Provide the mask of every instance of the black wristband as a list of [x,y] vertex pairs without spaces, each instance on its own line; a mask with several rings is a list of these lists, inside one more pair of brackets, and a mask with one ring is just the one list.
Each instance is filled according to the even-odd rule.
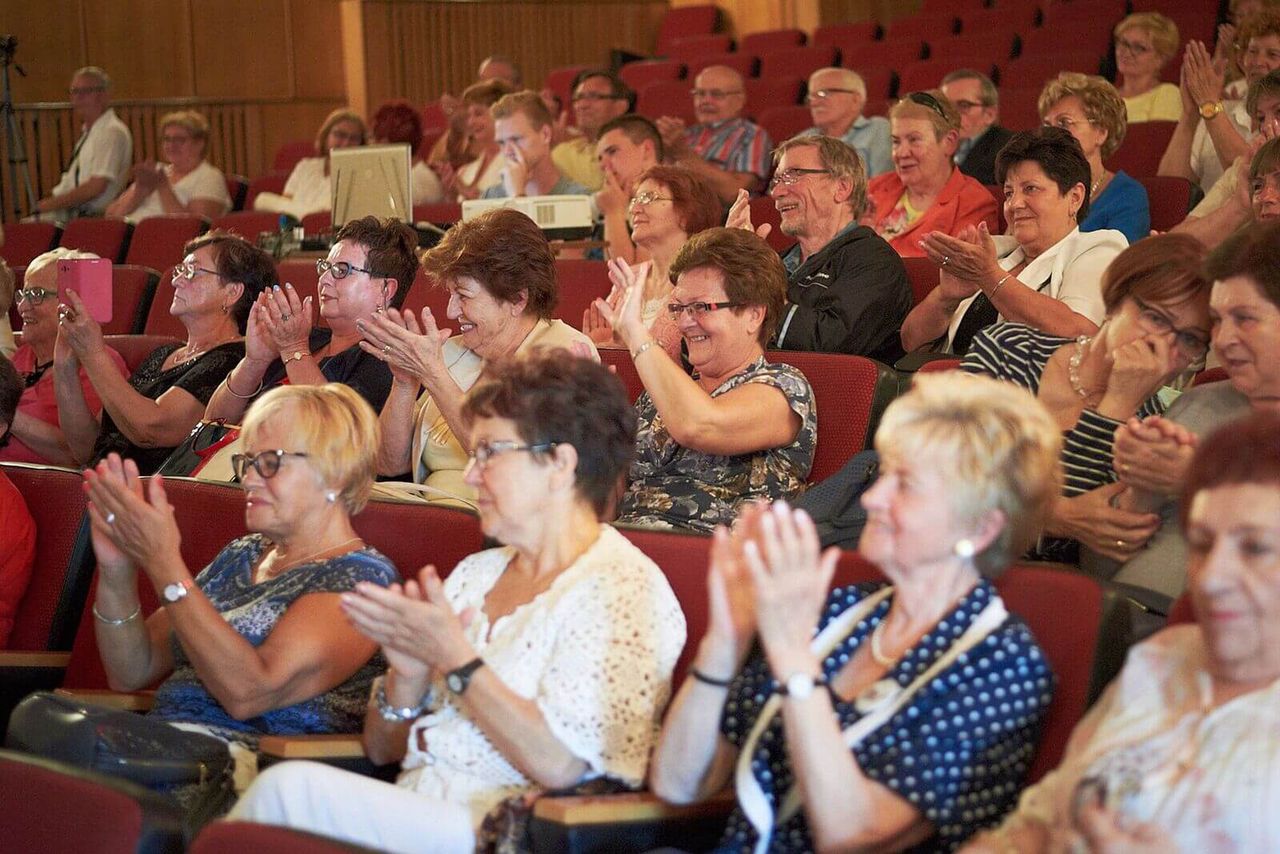
[[705,684],[717,687],[728,688],[732,683],[732,678],[723,680],[712,677],[706,674],[694,667],[690,667],[688,673],[696,680]]

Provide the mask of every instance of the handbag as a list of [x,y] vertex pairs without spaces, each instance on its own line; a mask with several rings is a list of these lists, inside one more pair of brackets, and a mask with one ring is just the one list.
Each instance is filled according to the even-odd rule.
[[226,424],[223,419],[199,421],[185,440],[175,448],[157,470],[156,474],[173,477],[187,477],[220,482],[237,482],[230,461],[232,455],[241,452],[240,426]]
[[185,810],[184,829],[191,839],[203,825],[228,811],[235,801],[234,765],[228,746],[217,738],[180,729],[135,713],[88,704],[69,696],[37,691],[21,701],[12,713],[5,744],[8,748],[45,757],[140,784],[158,792],[172,795]]
[[806,490],[793,504],[795,508],[806,510],[815,524],[823,548],[836,545],[846,549],[855,549],[867,519],[867,514],[861,503],[861,494],[873,485],[878,476],[879,457],[875,449],[867,449],[856,454],[836,473]]

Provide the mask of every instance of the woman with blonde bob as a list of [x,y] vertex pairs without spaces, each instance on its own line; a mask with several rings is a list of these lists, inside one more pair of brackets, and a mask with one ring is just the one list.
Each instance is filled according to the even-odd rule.
[[[232,460],[244,488],[246,536],[233,540],[197,575],[184,564],[179,547],[182,538],[160,476],[143,486],[136,465],[114,454],[83,474],[90,500],[91,535],[100,575],[93,610],[99,651],[112,689],[132,692],[161,682],[150,717],[229,740],[237,759],[239,784],[252,776],[252,755],[234,745],[252,747],[261,735],[359,731],[370,684],[380,668],[374,658],[378,647],[343,618],[338,599],[362,581],[382,586],[398,581],[395,567],[354,532],[350,517],[363,508],[371,490],[379,429],[374,411],[356,392],[341,384],[281,387],[268,392],[251,409],[243,427],[244,452]],[[144,621],[138,591],[139,569],[163,606]]]
[[1123,98],[1128,121],[1134,123],[1153,121],[1178,121],[1182,110],[1181,96],[1177,85],[1162,81],[1161,74],[1178,49],[1181,40],[1177,26],[1171,19],[1157,12],[1141,12],[1128,15],[1113,30],[1117,71],[1117,87]]
[[191,214],[213,218],[226,213],[232,207],[224,173],[206,160],[209,134],[208,122],[202,114],[192,109],[168,113],[159,122],[163,163],[147,160],[134,166],[131,173],[133,182],[105,211],[107,217],[121,217],[135,223],[148,217],[172,214]]
[[316,157],[303,158],[294,167],[281,194],[267,192],[259,193],[252,204],[255,210],[290,214],[299,219],[310,213],[331,210],[330,155],[333,149],[366,145],[368,133],[364,119],[358,113],[346,108],[339,108],[330,113],[319,130],[315,142]]
[[658,796],[678,804],[704,800],[734,779],[738,803],[717,851],[902,850],[920,844],[924,850],[949,850],[1011,809],[1034,752],[1038,726],[1050,701],[1054,680],[1044,655],[1023,621],[1007,613],[991,582],[1034,540],[1057,491],[1060,430],[1027,392],[984,378],[926,375],[888,408],[875,437],[880,459],[879,479],[861,498],[869,517],[857,550],[881,569],[889,581],[828,590],[840,552],[835,547],[822,552],[812,520],[781,502],[744,511],[732,533],[720,526],[714,536],[709,569],[709,624],[683,686],[672,703],[653,761],[651,784]]

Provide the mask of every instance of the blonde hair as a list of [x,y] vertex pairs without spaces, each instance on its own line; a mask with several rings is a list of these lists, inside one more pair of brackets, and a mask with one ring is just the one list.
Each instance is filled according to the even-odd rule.
[[1060,487],[1059,457],[1063,436],[1043,405],[1032,394],[1013,384],[988,377],[954,372],[916,375],[911,391],[895,400],[886,410],[875,436],[875,446],[880,455],[929,460],[947,469],[952,488],[948,498],[957,517],[974,525],[992,510],[1002,512],[1006,523],[988,546],[973,558],[978,571],[988,578],[995,577],[1028,548],[1043,527]]
[[27,265],[24,275],[24,279],[28,280],[42,272],[45,268],[54,265],[59,260],[84,260],[97,259],[101,257],[94,253],[65,247],[56,247],[37,256]]
[[359,128],[361,139],[361,146],[367,142],[368,130],[363,117],[348,108],[338,108],[331,112],[322,124],[315,140],[315,147],[320,156],[327,156],[329,152],[327,138],[333,127],[340,122],[350,122],[356,124]]
[[[889,110],[889,117],[891,121],[895,119],[927,119],[934,128],[936,138],[939,142],[951,131],[961,128],[961,118],[959,112],[948,98],[938,88],[915,93],[908,93],[900,98]],[[932,99],[937,105],[937,110],[931,104],[918,102],[911,96],[916,96],[924,100]]]
[[335,381],[319,385],[294,385],[277,387],[265,393],[251,406],[243,424],[242,435],[246,443],[251,442],[269,421],[286,425],[308,456],[307,460],[327,487],[336,490],[347,512],[352,515],[359,513],[367,503],[376,473],[376,456],[381,440],[381,431],[377,416],[368,402],[349,386]]
[[536,130],[550,126],[555,120],[537,92],[527,90],[506,94],[490,107],[490,112],[494,120],[506,119],[518,112],[522,113]]
[[1133,28],[1145,29],[1151,37],[1154,49],[1164,63],[1172,58],[1180,43],[1180,35],[1176,23],[1159,12],[1141,12],[1130,14],[1117,24],[1113,30],[1113,36],[1117,38],[1126,30]]
[[209,133],[209,125],[207,120],[200,112],[193,110],[180,110],[165,114],[156,125],[162,130],[167,126],[174,125],[181,127],[186,130],[195,138],[204,141],[208,139]]
[[1119,147],[1127,134],[1127,110],[1123,99],[1116,88],[1103,77],[1075,72],[1061,72],[1057,77],[1046,84],[1038,99],[1038,111],[1042,119],[1053,105],[1068,97],[1074,96],[1080,99],[1086,116],[1090,121],[1106,130],[1108,135],[1101,147],[1101,154],[1104,159],[1110,157]]

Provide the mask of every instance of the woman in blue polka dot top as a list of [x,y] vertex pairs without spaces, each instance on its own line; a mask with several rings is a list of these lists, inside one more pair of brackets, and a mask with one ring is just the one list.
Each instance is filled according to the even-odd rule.
[[876,435],[880,477],[861,499],[869,515],[858,551],[881,568],[889,583],[861,584],[827,593],[838,556],[836,548],[822,552],[812,520],[782,503],[745,509],[733,531],[716,530],[711,557],[709,623],[689,675],[672,705],[652,764],[651,785],[661,798],[681,804],[705,799],[733,781],[737,798],[719,852],[800,852],[816,850],[952,850],[977,831],[994,824],[1013,806],[1035,751],[1039,725],[1052,697],[1053,677],[1045,656],[1022,621],[1006,612],[991,582],[1035,537],[1057,491],[1060,432],[1041,405],[1023,390],[982,377],[942,374],[917,377],[913,391],[891,404]]

